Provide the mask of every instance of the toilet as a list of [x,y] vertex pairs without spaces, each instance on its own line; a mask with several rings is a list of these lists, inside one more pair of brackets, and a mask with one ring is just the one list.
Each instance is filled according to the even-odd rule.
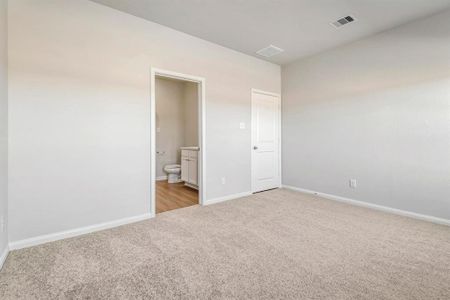
[[167,173],[168,177],[168,183],[178,183],[180,182],[181,166],[178,164],[169,164],[171,165],[167,165],[164,167],[164,171]]

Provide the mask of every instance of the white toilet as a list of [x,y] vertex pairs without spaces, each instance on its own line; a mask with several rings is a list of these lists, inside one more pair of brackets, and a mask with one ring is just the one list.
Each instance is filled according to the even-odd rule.
[[178,164],[172,164],[164,166],[164,170],[168,176],[168,183],[178,183],[180,182],[181,166]]

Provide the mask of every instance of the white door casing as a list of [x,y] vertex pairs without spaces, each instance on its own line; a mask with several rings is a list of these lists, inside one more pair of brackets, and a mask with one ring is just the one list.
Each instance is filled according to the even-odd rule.
[[277,94],[256,90],[252,90],[252,182],[252,192],[258,192],[270,189],[281,187],[281,177],[280,140],[281,115],[280,106],[280,96]]
[[199,139],[198,143],[199,149],[197,159],[198,168],[197,171],[197,184],[199,188],[199,204],[204,205],[206,190],[206,155],[206,111],[205,106],[206,98],[205,94],[206,88],[206,82],[205,78],[154,68],[150,68],[150,131],[151,135],[150,140],[150,182],[150,214],[155,217],[156,213],[156,186],[155,182],[156,178],[156,111],[156,96],[155,98],[156,80],[157,76],[192,82],[197,83],[198,89],[198,121]]

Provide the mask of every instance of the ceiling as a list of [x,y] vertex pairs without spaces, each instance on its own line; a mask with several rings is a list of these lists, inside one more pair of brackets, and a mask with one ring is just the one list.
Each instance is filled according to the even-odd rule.
[[[220,45],[257,57],[256,51],[272,44],[286,51],[270,58],[264,59],[282,65],[303,57],[356,40],[361,38],[440,11],[450,7],[450,0],[126,0],[91,0],[122,11],[172,28]],[[358,20],[337,29],[328,24],[350,14]]]

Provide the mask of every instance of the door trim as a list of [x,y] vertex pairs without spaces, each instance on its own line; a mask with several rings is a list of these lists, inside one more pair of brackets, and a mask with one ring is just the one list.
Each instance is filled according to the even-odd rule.
[[277,187],[281,189],[282,183],[282,176],[281,153],[282,148],[281,145],[282,140],[281,137],[281,126],[282,122],[281,117],[282,119],[281,110],[281,96],[279,93],[275,93],[252,88],[251,91],[251,145],[250,149],[251,153],[251,189],[252,193],[255,193],[254,174],[255,167],[255,163],[253,147],[255,137],[252,125],[253,126],[254,96],[255,94],[259,94],[273,96],[278,99],[278,170],[279,174]]
[[199,153],[198,183],[199,191],[199,204],[204,205],[206,193],[206,139],[206,113],[205,98],[206,82],[205,78],[151,67],[150,70],[150,136],[150,179],[151,183],[150,200],[150,212],[152,216],[156,215],[156,148],[156,97],[155,93],[156,81],[156,76],[193,82],[198,84],[198,131],[199,141],[198,143],[200,148]]

